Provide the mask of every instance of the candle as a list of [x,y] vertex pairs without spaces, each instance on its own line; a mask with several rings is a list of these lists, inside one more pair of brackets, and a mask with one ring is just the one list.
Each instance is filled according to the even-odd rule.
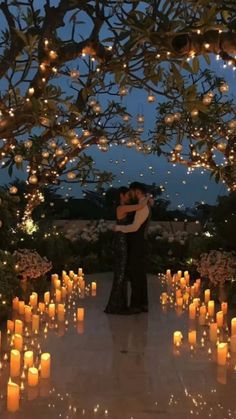
[[182,337],[183,337],[181,332],[179,331],[175,331],[173,335],[173,341],[174,345],[180,345],[182,341]]
[[84,319],[84,308],[78,308],[77,311],[77,320],[79,321],[83,321]]
[[34,314],[32,317],[32,331],[34,332],[39,331],[40,320],[39,315]]
[[199,315],[199,324],[201,325],[205,325],[206,319],[206,312],[207,310],[205,305],[202,305],[199,310],[200,314]]
[[208,313],[210,317],[213,317],[215,312],[215,304],[213,300],[210,300],[208,303]]
[[59,303],[61,302],[62,295],[61,290],[57,289],[56,288],[55,299],[56,297],[56,302]]
[[224,318],[223,311],[220,311],[216,313],[216,318],[217,326],[220,327],[218,328],[223,327]]
[[179,288],[177,291],[176,289],[176,301],[177,299],[177,298],[182,297],[182,292]]
[[23,301],[19,301],[18,307],[19,313],[19,314],[24,315],[24,310],[25,302]]
[[177,300],[177,305],[178,307],[182,307],[183,305],[183,298],[182,297],[178,297]]
[[14,348],[21,352],[23,349],[23,339],[22,335],[18,334],[15,334],[14,337]]
[[20,395],[20,389],[18,385],[9,380],[7,390],[7,410],[10,412],[15,412],[19,409]]
[[51,282],[54,287],[55,285],[55,281],[58,280],[58,274],[52,274],[51,277]]
[[211,297],[210,293],[211,295],[210,289],[206,289],[204,293],[204,297],[206,305],[210,300],[210,295]]
[[224,366],[226,363],[227,359],[228,347],[227,343],[219,343],[217,349],[217,361],[218,365]]
[[226,302],[222,302],[221,305],[221,309],[224,315],[227,315],[228,307],[228,303]]
[[73,289],[73,280],[72,282],[69,278],[67,285],[68,294],[69,293],[71,293]]
[[181,288],[184,288],[186,285],[186,280],[183,276],[180,280],[180,284]]
[[17,334],[22,335],[23,333],[23,323],[22,321],[17,319],[16,321],[15,319],[15,334]]
[[55,305],[56,304],[53,303],[49,304],[49,308],[48,313],[50,318],[55,317]]
[[179,270],[177,273],[178,277],[181,278],[182,276],[182,270]]
[[13,298],[12,303],[13,310],[18,311],[19,309],[19,299],[20,298],[17,297]]
[[24,354],[24,365],[27,369],[31,367],[33,367],[34,359],[33,351],[26,351]]
[[96,282],[92,282],[91,285],[92,296],[96,296],[97,286]]
[[232,335],[230,339],[230,344],[231,352],[235,353],[236,351],[236,335]]
[[39,312],[41,313],[45,312],[45,303],[41,302],[39,302]]
[[194,297],[195,293],[195,287],[193,286],[192,285],[190,289],[191,291],[191,296]]
[[44,300],[45,304],[49,304],[50,302],[50,292],[48,291],[49,292],[45,292],[44,295]]
[[196,308],[200,306],[200,301],[201,303],[200,298],[194,298],[193,301],[194,305],[195,303]]
[[10,353],[10,377],[17,377],[20,375],[21,365],[21,356],[19,351],[15,349],[12,349]]
[[196,314],[196,305],[193,303],[192,302],[189,306],[189,318],[193,320],[194,318],[195,320]]
[[35,292],[33,292],[30,296],[30,303],[31,307],[35,308],[36,306],[37,308],[38,302],[38,294]]
[[10,320],[7,320],[7,331],[12,332],[10,333],[14,332],[14,321]]
[[33,367],[30,367],[28,371],[28,384],[30,387],[34,387],[38,385],[39,378],[38,373],[38,369]]
[[61,289],[61,293],[62,299],[65,299],[67,294],[66,286],[65,288],[64,285]]
[[183,296],[183,299],[185,303],[188,303],[189,299],[189,293],[187,292],[185,292]]
[[63,277],[64,283],[67,287],[67,285],[70,279],[68,275],[66,275]]
[[81,268],[78,269],[78,274],[79,276],[83,276],[83,269]]
[[64,321],[65,317],[65,308],[64,304],[58,304],[57,310],[58,320],[59,321],[61,322]]
[[217,340],[217,323],[210,323],[210,333],[209,331],[210,335],[209,333],[210,341],[212,342],[216,342]]
[[54,285],[55,289],[60,289],[61,287],[61,281],[58,279],[57,278],[54,282]]
[[232,318],[231,323],[231,335],[236,335],[236,318]]
[[41,356],[41,377],[44,378],[48,378],[50,377],[51,361],[51,357],[49,353],[43,353]]
[[166,292],[163,292],[161,295],[161,301],[162,305],[166,305],[167,303],[168,296]]
[[32,308],[30,306],[26,305],[25,306],[25,322],[27,323],[31,323],[32,319]]
[[196,345],[196,330],[191,330],[193,331],[189,331],[188,336],[188,341],[190,345]]
[[184,277],[187,278],[185,277],[189,275],[189,271],[185,270],[187,271],[184,271]]

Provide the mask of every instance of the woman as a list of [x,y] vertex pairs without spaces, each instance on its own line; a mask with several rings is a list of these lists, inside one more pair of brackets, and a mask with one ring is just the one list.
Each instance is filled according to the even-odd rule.
[[[114,276],[112,288],[108,303],[106,307],[105,312],[111,314],[126,314],[127,310],[128,297],[127,296],[127,280],[126,276],[127,258],[127,235],[120,232],[116,232],[114,240]],[[148,204],[149,198],[145,199],[141,204],[133,205],[128,205],[130,200],[129,189],[126,187],[121,187],[118,192],[119,193],[118,200],[118,205],[116,209],[116,216],[117,224],[124,225],[128,223],[127,215],[132,212],[138,211],[142,209]]]

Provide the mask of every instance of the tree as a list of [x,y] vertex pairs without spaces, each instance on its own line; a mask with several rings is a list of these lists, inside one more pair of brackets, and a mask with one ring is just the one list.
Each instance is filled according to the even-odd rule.
[[[213,141],[206,135],[197,142],[197,165],[208,168],[216,177],[225,181],[231,190],[235,187],[234,145],[235,111],[231,100],[222,100],[213,93],[217,87],[221,93],[229,90],[226,83],[200,71],[202,63],[198,56],[202,56],[209,64],[209,53],[216,54],[236,68],[234,56],[236,52],[235,6],[233,1],[196,1],[185,0],[121,1],[92,0],[88,1],[60,0],[55,7],[48,1],[37,3],[32,0],[18,1],[4,1],[0,6],[2,23],[0,49],[1,59],[0,72],[2,91],[0,102],[1,119],[0,124],[0,155],[10,175],[16,166],[27,171],[28,203],[24,217],[28,218],[41,199],[41,187],[47,185],[57,185],[62,182],[79,182],[83,185],[95,182],[103,183],[112,179],[112,174],[101,172],[95,168],[92,160],[86,153],[87,148],[95,146],[105,152],[110,144],[125,144],[142,152],[164,152],[160,144],[169,145],[169,135],[166,128],[179,140],[180,129],[175,126],[181,124],[186,130],[186,140],[190,143],[188,117],[200,116],[199,121],[210,117],[213,106],[216,113],[211,117],[213,126],[219,128],[219,137],[226,139],[226,134],[217,123],[229,120],[232,125],[229,147],[218,149],[226,159],[223,170],[218,170],[209,151]],[[157,115],[158,129],[150,138],[143,139],[143,115],[137,115],[137,127],[133,127],[129,120],[131,116],[120,100],[132,88],[143,88],[148,91],[148,102],[153,102],[157,93],[165,103]],[[195,166],[196,162],[192,148],[185,163]],[[178,112],[169,115],[170,101]],[[183,162],[176,152],[175,162]],[[204,83],[208,84],[207,90],[201,88]],[[160,134],[162,130],[166,131],[160,139]],[[221,144],[219,138],[214,143]],[[183,131],[180,140],[185,138]]]

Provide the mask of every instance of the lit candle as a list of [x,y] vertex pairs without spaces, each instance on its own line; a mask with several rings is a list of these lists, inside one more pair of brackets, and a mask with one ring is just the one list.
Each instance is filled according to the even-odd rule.
[[208,303],[208,315],[211,317],[213,317],[215,312],[215,304],[213,300],[210,300]]
[[20,395],[20,389],[18,385],[9,380],[7,390],[7,410],[10,412],[15,412],[19,409]]
[[219,343],[217,347],[217,361],[218,365],[220,365],[224,366],[226,363],[227,359],[228,347],[227,343]]
[[32,310],[31,306],[25,305],[25,322],[27,323],[31,323],[32,319]]
[[24,365],[27,369],[31,367],[33,367],[34,360],[34,356],[33,351],[26,351],[24,354]]
[[174,345],[180,345],[182,341],[182,337],[183,337],[181,332],[179,331],[175,331],[173,335],[173,341]]
[[15,319],[15,334],[17,334],[22,335],[23,333],[23,323],[22,321],[17,319],[16,321]]
[[23,339],[22,335],[19,334],[15,334],[13,340],[14,338],[13,342],[14,340],[14,348],[21,352],[23,349]]
[[73,288],[73,281],[69,280],[68,279],[67,288],[69,294],[72,292]]
[[15,349],[12,349],[10,353],[10,375],[13,379],[13,377],[17,377],[20,375],[21,365],[21,356],[19,351]]
[[45,312],[45,303],[41,302],[39,302],[39,312],[41,313]]
[[61,290],[57,289],[56,288],[55,299],[56,297],[56,302],[59,303],[61,302],[62,295]]
[[231,352],[235,353],[236,351],[236,335],[232,335],[230,339],[230,344]]
[[84,308],[78,308],[77,311],[77,320],[80,321],[84,321]]
[[19,301],[18,307],[19,313],[19,314],[24,315],[24,310],[25,302],[23,301]]
[[185,279],[189,274],[189,271],[185,270],[187,271],[184,271],[184,275]]
[[176,289],[176,301],[177,299],[177,298],[182,297],[182,292],[179,288],[177,291]]
[[196,330],[191,330],[193,331],[189,331],[188,336],[188,341],[190,345],[196,345]]
[[224,318],[223,311],[220,311],[216,313],[216,318],[217,326],[220,327],[218,328],[223,327]]
[[193,301],[194,305],[195,303],[196,308],[200,306],[200,298],[194,298]]
[[228,303],[226,302],[222,302],[221,305],[221,309],[224,315],[227,315],[228,309]]
[[190,289],[191,291],[191,296],[194,297],[195,293],[195,287],[193,286],[192,285]]
[[70,270],[69,273],[69,277],[73,279],[73,278],[75,274],[73,270]]
[[206,305],[210,300],[211,295],[209,294],[211,294],[210,289],[206,289],[204,293],[205,301]]
[[79,276],[83,276],[83,269],[81,268],[78,269],[78,274]]
[[205,305],[202,305],[199,310],[199,324],[201,325],[205,325],[206,321],[206,312],[207,310]]
[[36,306],[37,308],[38,302],[38,294],[35,292],[33,292],[30,296],[30,303],[31,307],[35,308]]
[[50,302],[50,292],[48,291],[49,292],[45,292],[44,295],[44,300],[45,304],[49,304]]
[[231,323],[231,335],[236,335],[236,318],[232,318]]
[[19,309],[19,299],[20,298],[16,297],[12,300],[12,304],[13,310],[18,311]]
[[70,279],[68,275],[66,275],[63,277],[64,283],[67,287],[67,285]]
[[180,284],[181,288],[184,288],[186,285],[186,280],[183,276],[180,280]]
[[33,367],[30,367],[28,370],[28,384],[30,387],[34,387],[38,385],[39,377],[38,373],[38,369]]
[[58,274],[52,274],[51,277],[51,282],[54,287],[55,285],[55,281],[59,279],[58,276]]
[[217,323],[210,323],[210,329],[209,333],[210,341],[213,342],[217,342]]
[[92,296],[96,296],[97,289],[97,285],[96,282],[92,282],[91,285]]
[[67,292],[66,287],[63,286],[61,289],[61,293],[62,299],[65,299],[67,295]]
[[51,361],[51,357],[49,353],[43,353],[41,356],[41,378],[48,378],[50,377]]
[[161,301],[162,305],[166,305],[167,303],[168,296],[166,292],[163,292],[161,295]]
[[55,317],[55,305],[56,304],[53,303],[49,304],[49,308],[48,313],[50,318]]
[[181,278],[182,276],[182,270],[179,270],[177,273],[178,277]]
[[192,302],[189,306],[189,318],[193,320],[194,319],[196,318],[196,305],[193,303]]
[[7,331],[11,332],[12,334],[14,331],[14,321],[10,320],[7,320]]
[[54,282],[54,285],[55,289],[60,289],[61,287],[61,281],[58,279],[57,278]]
[[185,303],[188,303],[189,299],[189,293],[187,292],[185,292],[183,296],[183,299]]
[[182,307],[183,305],[183,298],[182,297],[178,297],[177,300],[177,305],[178,307]]
[[61,322],[64,321],[65,317],[65,308],[64,304],[58,304],[57,310],[58,320],[59,321]]
[[34,332],[39,331],[40,322],[40,318],[39,315],[34,314],[32,317],[32,331]]

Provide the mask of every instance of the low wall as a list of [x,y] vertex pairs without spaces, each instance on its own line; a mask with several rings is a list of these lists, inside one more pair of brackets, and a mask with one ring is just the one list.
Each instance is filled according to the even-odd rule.
[[[159,221],[161,222],[155,221],[150,222],[150,230],[153,230],[159,226],[164,230],[168,232],[185,231],[192,234],[201,232],[201,227],[200,223],[196,222],[191,222]],[[55,220],[53,224],[61,231],[65,232],[69,230],[80,231],[88,224],[91,224],[92,220]],[[113,221],[106,221],[109,225],[113,223]],[[94,221],[95,224],[98,221]]]

